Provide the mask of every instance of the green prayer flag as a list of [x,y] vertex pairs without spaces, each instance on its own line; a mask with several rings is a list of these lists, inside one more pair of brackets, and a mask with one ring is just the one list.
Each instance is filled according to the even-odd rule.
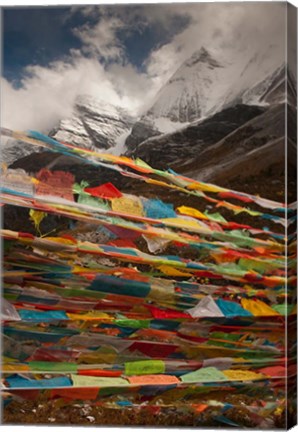
[[117,319],[116,321],[115,319],[115,324],[122,327],[141,328],[149,328],[151,320],[144,319],[144,320],[125,319]]
[[227,381],[227,377],[220,371],[217,369],[213,367],[208,367],[206,368],[202,368],[193,372],[182,375],[180,378],[183,383],[209,382],[226,381]]
[[294,305],[290,305],[286,303],[284,303],[282,304],[272,305],[271,308],[275,310],[277,312],[284,316],[289,315],[293,309]]
[[52,371],[63,372],[77,372],[77,368],[78,368],[77,364],[73,363],[63,362],[58,362],[36,361],[30,361],[28,364],[31,370],[34,371],[41,371],[48,372]]
[[217,222],[221,222],[225,223],[227,222],[225,218],[219,213],[208,213],[207,209],[204,213],[204,215],[208,217],[211,220]]
[[147,360],[143,361],[129,362],[125,363],[125,374],[128,375],[140,375],[153,374],[164,373],[165,371],[165,363],[161,360]]
[[102,209],[103,210],[110,210],[110,209],[109,205],[99,198],[93,197],[86,193],[80,193],[78,200],[78,203]]

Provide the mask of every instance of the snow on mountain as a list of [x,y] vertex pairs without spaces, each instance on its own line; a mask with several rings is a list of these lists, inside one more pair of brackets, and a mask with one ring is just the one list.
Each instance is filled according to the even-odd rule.
[[[280,52],[274,44],[256,53],[251,53],[251,58],[243,63],[243,59],[238,66],[238,73],[236,73],[236,64],[231,69],[231,76],[233,76],[233,83],[227,87],[223,102],[218,106],[221,108],[237,103],[254,104],[259,104],[270,103],[273,101],[266,97],[267,92],[272,86],[274,84],[280,83],[285,81],[285,63]],[[284,86],[282,91],[284,94]]]
[[174,122],[181,123],[190,122],[207,114],[221,95],[220,86],[222,76],[226,71],[226,65],[220,62],[211,55],[204,47],[199,50],[195,52],[191,57],[182,64],[166,84],[159,92],[153,105],[149,110],[146,115],[155,119],[162,118],[167,118]]
[[43,150],[43,147],[39,147],[33,146],[29,144],[9,138],[7,141],[2,138],[3,142],[2,141],[1,158],[1,162],[3,162],[9,166],[15,161],[20,159],[33,153],[34,152],[38,152]]
[[242,103],[252,105],[267,105],[274,102],[281,102],[284,92],[284,62],[279,50],[276,46],[270,45],[256,54],[248,50],[244,53],[235,53],[229,58],[222,52],[212,52],[202,48],[194,53],[191,57],[182,64],[164,86],[159,91],[152,106],[134,126],[126,142],[128,148],[132,150],[145,140],[153,136],[176,131],[196,120],[205,118],[230,106]]
[[70,142],[81,147],[88,148],[109,149],[115,146],[118,142],[119,137],[126,133],[128,133],[133,124],[133,118],[123,108],[112,105],[89,96],[80,96],[76,102],[73,113],[68,119],[61,120],[57,128],[51,132],[51,136],[61,141]]
[[123,155],[126,151],[127,150],[126,147],[125,142],[129,134],[131,129],[127,130],[117,137],[115,141],[115,145],[109,149],[109,153],[113,154],[114,155]]

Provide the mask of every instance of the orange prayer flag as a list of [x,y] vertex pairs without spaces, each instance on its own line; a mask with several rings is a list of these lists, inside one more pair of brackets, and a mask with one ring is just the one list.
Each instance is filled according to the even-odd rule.
[[181,382],[175,377],[176,376],[157,374],[159,375],[152,375],[132,376],[127,378],[130,383],[130,384],[137,385],[168,385],[177,384]]

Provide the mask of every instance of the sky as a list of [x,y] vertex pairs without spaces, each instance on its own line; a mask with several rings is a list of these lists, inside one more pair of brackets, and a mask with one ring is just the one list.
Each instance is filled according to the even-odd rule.
[[135,5],[97,5],[48,7],[44,6],[26,7],[7,7],[2,10],[2,35],[1,122],[4,127],[22,130],[29,129],[50,130],[61,119],[71,115],[76,97],[81,94],[91,95],[96,98],[126,108],[132,115],[139,116],[149,107],[158,91],[184,61],[202,46],[229,59],[244,57],[260,49],[260,44],[282,43],[285,25],[285,2],[277,3],[187,3]]

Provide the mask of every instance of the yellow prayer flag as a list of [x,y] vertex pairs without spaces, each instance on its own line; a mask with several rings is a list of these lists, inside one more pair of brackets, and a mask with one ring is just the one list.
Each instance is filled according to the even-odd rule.
[[35,227],[40,235],[41,235],[40,230],[39,228],[40,224],[44,218],[45,217],[47,216],[47,213],[40,211],[39,211],[32,209],[31,208],[29,212],[30,218],[34,223]]
[[248,370],[224,370],[223,373],[228,379],[237,381],[240,380],[256,380],[263,379],[267,376],[265,375],[260,373],[256,373]]
[[143,209],[142,202],[137,197],[131,198],[132,197],[122,196],[124,197],[116,198],[112,199],[112,211],[128,214],[140,216],[143,216]]
[[208,217],[198,210],[191,207],[183,206],[181,206],[177,208],[177,211],[182,214],[194,217],[199,219],[208,220]]
[[259,300],[255,300],[247,299],[243,298],[241,301],[241,304],[244,309],[250,312],[255,316],[271,316],[273,315],[277,316],[281,315],[265,303]]
[[93,311],[86,313],[82,314],[72,313],[67,313],[67,316],[72,320],[95,321],[93,320],[107,320],[105,319],[114,320],[108,314],[98,311]]
[[192,274],[187,272],[181,271],[173,267],[165,265],[162,265],[157,268],[163,273],[169,276],[178,276],[185,277],[183,276],[190,277],[192,276]]

